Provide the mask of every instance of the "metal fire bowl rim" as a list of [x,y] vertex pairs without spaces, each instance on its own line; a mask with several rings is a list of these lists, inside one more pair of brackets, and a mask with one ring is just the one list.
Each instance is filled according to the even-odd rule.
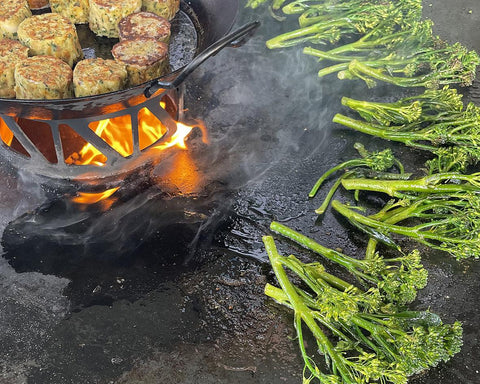
[[[29,157],[11,148],[0,140],[0,154],[13,168],[27,170],[35,174],[52,180],[57,179],[65,180],[66,183],[99,183],[106,184],[119,183],[126,175],[156,163],[169,154],[170,149],[159,151],[153,147],[169,140],[177,129],[177,123],[167,111],[160,106],[160,102],[164,96],[170,98],[173,103],[180,104],[177,95],[177,90],[169,90],[157,93],[154,97],[139,105],[130,107],[128,111],[117,111],[104,115],[79,119],[53,120],[49,121],[35,120],[49,125],[51,130],[58,163],[50,163],[11,116],[1,116],[25,150],[29,153]],[[89,123],[127,115],[131,115],[133,145],[134,149],[131,155],[124,157],[108,144],[89,128]],[[91,144],[107,157],[107,161],[104,166],[67,164],[64,160],[63,146],[59,131],[60,125],[67,125],[83,138],[86,142]],[[147,108],[162,122],[167,132],[154,143],[142,151],[139,146],[138,123],[137,115],[142,108]]]

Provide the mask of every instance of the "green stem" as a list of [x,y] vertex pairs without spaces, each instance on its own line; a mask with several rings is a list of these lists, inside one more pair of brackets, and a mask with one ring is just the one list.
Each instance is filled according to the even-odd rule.
[[333,122],[338,123],[360,132],[381,138],[386,140],[390,140],[404,143],[405,145],[420,149],[427,150],[432,152],[436,150],[436,147],[428,145],[420,144],[415,141],[421,141],[425,140],[425,136],[411,132],[394,132],[387,130],[383,127],[350,118],[341,114],[336,114],[333,119]]
[[[341,56],[327,52],[318,50],[311,47],[306,47],[303,49],[303,53],[312,56],[322,59],[333,61],[349,63],[353,60],[358,59],[358,57],[356,56]],[[348,64],[347,67],[348,69]]]
[[360,166],[365,164],[365,161],[362,159],[352,159],[331,168],[324,173],[317,181],[309,193],[308,197],[312,198],[314,197],[325,180],[334,173],[338,171],[349,167],[353,167]]
[[[336,352],[333,345],[317,324],[310,309],[306,306],[301,298],[297,293],[295,288],[289,280],[280,260],[273,238],[270,236],[264,236],[263,241],[273,269],[280,286],[284,292],[295,311],[296,319],[302,319],[313,334],[318,343],[322,346],[322,350],[327,354],[332,361],[334,367],[341,375],[344,380],[345,384],[355,384],[355,380],[351,376],[341,357]],[[297,332],[301,332],[301,322],[296,324]],[[302,349],[302,354],[305,352]]]
[[329,23],[319,23],[306,27],[302,28],[279,35],[267,41],[266,44],[269,49],[283,48],[295,45],[313,38],[318,34],[324,31],[330,27]]
[[280,9],[285,2],[287,0],[274,0],[273,5],[272,3],[272,7],[275,11],[276,10]]
[[[328,206],[336,191],[339,187],[341,184],[343,179],[350,177],[353,173],[353,171],[351,172],[347,172],[336,180],[336,181],[329,191],[324,200],[321,206],[315,210],[315,213],[321,215],[324,213]],[[309,196],[311,197],[312,192],[310,192]],[[315,190],[314,195],[316,192]]]
[[273,221],[270,226],[271,230],[289,239],[306,248],[311,250],[336,263],[344,267],[354,275],[366,281],[376,283],[375,281],[372,281],[372,277],[367,275],[362,272],[363,266],[363,262],[345,255],[337,251],[324,247],[310,238],[301,234],[286,226],[277,222]]
[[419,77],[398,77],[387,75],[383,71],[375,69],[370,66],[360,62],[354,59],[349,66],[349,70],[353,73],[360,73],[367,76],[372,78],[378,80],[388,83],[394,84],[401,87],[424,86],[425,84],[425,76]]
[[[350,178],[342,180],[342,186],[348,190],[358,190],[385,193],[390,196],[395,197],[402,197],[405,192],[413,193],[444,194],[449,194],[461,192],[480,192],[480,187],[477,180],[478,174],[464,175],[456,173],[443,173],[412,180],[379,180],[360,178]],[[462,184],[453,182],[442,184],[443,181],[451,181],[449,180],[460,181],[467,181]]]
[[332,207],[343,216],[349,220],[366,226],[381,231],[393,233],[411,238],[419,242],[428,246],[437,247],[428,240],[433,240],[439,242],[453,242],[457,244],[470,242],[467,240],[459,239],[442,236],[430,231],[422,231],[423,225],[410,227],[401,226],[378,221],[362,215],[350,209],[345,205],[337,201],[332,201]]

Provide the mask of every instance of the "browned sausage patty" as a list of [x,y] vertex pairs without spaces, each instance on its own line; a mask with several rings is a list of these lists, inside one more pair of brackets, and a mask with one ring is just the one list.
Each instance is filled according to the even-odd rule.
[[118,24],[120,40],[124,40],[136,38],[153,38],[159,40],[157,41],[168,43],[170,38],[170,28],[171,26],[168,20],[151,12],[137,12],[129,15],[122,19]]
[[23,60],[16,64],[15,73],[15,88],[17,99],[57,99],[73,97],[73,86],[72,82],[73,76],[73,72],[69,65],[63,61],[55,57],[49,56],[34,56]]
[[169,71],[168,54],[168,45],[153,38],[137,38],[130,40],[123,40],[113,46],[112,50],[112,54],[117,61],[126,65],[129,78],[129,85],[135,85],[140,84],[152,79],[160,77]]

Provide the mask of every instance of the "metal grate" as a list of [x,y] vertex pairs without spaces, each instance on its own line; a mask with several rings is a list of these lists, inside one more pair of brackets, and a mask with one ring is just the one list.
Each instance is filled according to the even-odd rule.
[[[179,89],[161,90],[156,96],[141,103],[122,110],[97,115],[78,118],[46,120],[26,119],[18,118],[7,115],[0,115],[6,125],[13,135],[13,141],[7,144],[3,134],[0,152],[13,166],[20,169],[25,168],[36,174],[50,178],[82,181],[92,179],[119,177],[123,174],[131,172],[146,163],[154,161],[154,157],[158,156],[158,152],[152,153],[151,148],[168,141],[175,133],[177,128],[176,121],[180,119],[180,113],[183,102],[183,94]],[[123,155],[98,135],[89,127],[91,123],[100,122],[107,119],[114,119],[122,116],[129,116],[131,124],[132,143],[133,147],[132,153],[127,156]],[[80,165],[64,161],[71,151],[66,149],[66,143],[61,134],[62,127],[68,127],[74,132],[74,136],[81,138],[80,142],[89,143],[105,156],[106,160],[102,166],[88,165]],[[139,136],[139,112],[145,108],[149,110],[161,123],[165,132],[159,139],[142,149]],[[48,127],[42,133],[40,126]],[[161,100],[165,103],[165,108],[160,104]]]

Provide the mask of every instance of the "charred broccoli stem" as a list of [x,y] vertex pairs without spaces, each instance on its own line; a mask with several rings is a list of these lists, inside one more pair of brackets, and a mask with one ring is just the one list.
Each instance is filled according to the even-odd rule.
[[[304,382],[309,383],[315,378],[321,383],[344,384],[384,382],[385,383],[406,384],[408,377],[448,360],[460,350],[462,343],[462,327],[460,323],[444,324],[438,316],[430,312],[402,311],[381,301],[375,287],[365,292],[335,277],[335,285],[330,284],[331,275],[326,274],[324,267],[318,263],[305,264],[293,256],[284,257],[278,253],[273,238],[266,235],[263,240],[274,272],[281,288],[277,288],[267,283],[265,289],[266,294],[294,311],[294,323],[301,353],[305,363]],[[315,338],[318,351],[325,356],[326,364],[330,369],[330,373],[324,373],[306,350],[303,333],[303,323],[307,326]],[[300,288],[290,281],[285,268],[294,273],[305,284],[306,288]]]

